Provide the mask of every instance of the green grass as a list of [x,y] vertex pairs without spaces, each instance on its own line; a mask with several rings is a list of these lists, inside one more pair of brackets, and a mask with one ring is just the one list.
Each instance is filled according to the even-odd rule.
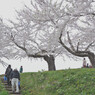
[[21,81],[22,95],[63,95],[64,92],[64,95],[95,95],[95,69],[89,69],[91,68],[85,69],[81,68],[83,69],[73,69],[58,71],[41,72],[33,73],[22,73],[21,76]]
[[[5,90],[4,86],[1,81],[0,79],[0,95],[9,95],[7,91]],[[2,77],[1,75],[0,77]]]
[[[64,95],[62,94],[67,95],[95,95],[95,71],[94,67],[93,69],[87,68],[89,69],[85,68],[81,68],[83,69],[71,69],[67,70],[51,71],[44,72],[28,73],[22,73],[21,76],[21,91],[22,95]],[[0,95],[9,95],[7,91],[5,90],[3,85],[0,80]]]

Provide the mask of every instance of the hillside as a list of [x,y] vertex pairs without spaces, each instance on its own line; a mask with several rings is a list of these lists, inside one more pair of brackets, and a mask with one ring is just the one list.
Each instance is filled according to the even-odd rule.
[[[2,83],[0,79],[0,95],[9,95],[7,91],[5,89],[3,84]],[[2,77],[1,75],[0,78]]]
[[[22,95],[95,95],[95,69],[85,68],[86,69],[81,68],[83,69],[73,69],[65,70],[55,71],[39,72],[41,71],[34,73],[22,73],[21,76],[21,89]],[[3,86],[0,80],[0,95],[8,95]]]
[[95,95],[95,69],[91,69],[87,68],[89,69],[73,69],[58,71],[43,72],[31,73],[25,73],[21,74],[21,83],[22,91],[23,95]]

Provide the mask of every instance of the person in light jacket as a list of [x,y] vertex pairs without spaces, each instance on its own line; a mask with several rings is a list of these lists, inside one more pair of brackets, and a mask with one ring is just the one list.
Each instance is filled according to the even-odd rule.
[[86,64],[86,59],[84,57],[83,62],[83,66],[85,69],[87,62]]
[[19,88],[18,83],[20,79],[20,75],[17,69],[14,69],[12,72],[10,77],[11,77],[12,88],[13,94],[15,91],[15,86],[16,88],[16,93],[19,93]]

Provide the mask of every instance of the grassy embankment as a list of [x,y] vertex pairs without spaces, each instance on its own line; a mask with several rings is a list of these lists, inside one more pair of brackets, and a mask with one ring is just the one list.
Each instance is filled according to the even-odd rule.
[[[57,71],[44,72],[30,73],[22,73],[21,76],[21,83],[22,95],[63,95],[64,92],[64,95],[95,95],[95,69],[91,69],[87,68],[89,69],[73,69]],[[3,86],[0,80],[0,95],[8,95]]]
[[[0,95],[9,95],[7,91],[5,90],[4,86],[1,81],[0,79]],[[2,77],[1,75],[0,77]]]
[[95,95],[95,69],[91,69],[87,68],[89,69],[76,69],[57,71],[44,72],[30,73],[25,73],[21,74],[21,83],[22,91],[22,95],[63,95],[64,92],[64,95]]

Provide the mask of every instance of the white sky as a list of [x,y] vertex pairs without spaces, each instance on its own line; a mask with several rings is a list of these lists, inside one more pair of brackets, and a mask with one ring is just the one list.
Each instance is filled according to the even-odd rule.
[[0,0],[0,16],[4,18],[14,19],[15,15],[15,10],[19,10],[22,9],[24,4],[30,5],[28,4],[30,4],[30,0]]
[[[15,10],[19,10],[22,9],[24,4],[31,6],[30,5],[30,0],[0,0],[0,17],[8,19],[12,19],[14,20],[16,13],[15,15]],[[38,59],[39,60],[32,60],[32,61],[25,59],[21,60],[22,61],[18,60],[4,60],[8,63],[11,64],[13,69],[16,68],[19,70],[20,66],[22,65],[24,69],[24,72],[36,72],[42,69],[47,70],[47,64],[43,59],[42,61]],[[78,68],[82,67],[82,59],[79,61],[70,60],[69,58],[66,58],[66,62],[65,60],[64,62],[62,58],[56,58],[55,64],[56,62],[56,67],[57,71],[59,69],[68,69],[69,67],[72,68]],[[5,68],[0,64],[0,74],[3,74],[5,72]]]

